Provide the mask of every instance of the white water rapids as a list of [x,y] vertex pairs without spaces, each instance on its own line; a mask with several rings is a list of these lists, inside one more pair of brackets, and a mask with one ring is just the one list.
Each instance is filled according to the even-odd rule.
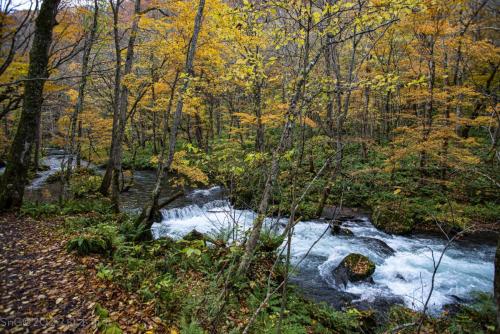
[[[344,236],[332,235],[330,231],[325,232],[329,225],[322,221],[312,221],[300,222],[295,228],[292,241],[292,263],[298,263],[323,233],[325,234],[300,264],[297,278],[300,282],[302,271],[307,272],[307,280],[310,287],[314,280],[337,290],[356,295],[354,300],[370,302],[380,298],[398,298],[407,306],[416,310],[421,309],[429,291],[433,269],[433,252],[436,262],[445,244],[442,239],[422,236],[393,236],[377,230],[366,217],[345,222],[343,226],[348,227],[355,236]],[[197,190],[189,194],[191,198],[198,199],[198,203],[178,208],[163,210],[163,220],[153,225],[153,233],[156,238],[163,236],[180,238],[194,229],[200,232],[224,237],[230,240],[239,240],[252,224],[256,214],[252,211],[234,209],[227,200],[213,200],[212,193],[220,192],[220,188],[216,187],[206,190]],[[434,290],[428,307],[434,312],[438,312],[446,304],[468,299],[473,291],[491,292],[493,287],[494,260],[494,247],[478,244],[454,244],[445,254],[436,276]],[[335,285],[332,275],[332,271],[348,253],[359,253],[367,256],[378,265],[373,276],[374,283],[349,283],[346,288]],[[274,226],[279,229],[286,220],[267,219],[266,224],[268,228]],[[208,197],[205,201],[199,200]]]

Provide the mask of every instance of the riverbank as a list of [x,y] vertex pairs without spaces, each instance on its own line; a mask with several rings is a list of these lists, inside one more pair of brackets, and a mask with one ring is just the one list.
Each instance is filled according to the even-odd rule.
[[118,326],[129,333],[147,330],[166,332],[166,328],[155,315],[152,306],[142,302],[138,296],[125,290],[115,283],[98,279],[97,268],[102,259],[92,256],[79,257],[67,252],[67,245],[70,235],[64,232],[64,224],[66,216],[55,215],[45,218],[22,217],[11,214],[0,215],[0,331],[7,333],[91,333],[108,329]]

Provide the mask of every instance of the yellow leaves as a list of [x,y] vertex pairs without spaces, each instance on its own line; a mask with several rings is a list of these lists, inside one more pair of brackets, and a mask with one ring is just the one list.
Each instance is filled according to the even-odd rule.
[[77,91],[73,89],[70,89],[66,91],[66,96],[67,94],[69,98],[71,103],[74,104],[76,104],[78,97],[78,93]]
[[168,85],[164,82],[156,82],[154,85],[154,87],[155,93],[160,94],[164,94],[168,92],[170,92],[170,86]]
[[467,125],[479,127],[480,126],[489,126],[495,122],[494,118],[490,116],[478,116],[477,118],[473,119],[462,119]]
[[317,126],[316,122],[315,122],[311,119],[308,117],[304,117],[304,124],[312,128],[316,128]]
[[172,165],[173,170],[187,178],[189,181],[206,185],[208,184],[208,177],[202,170],[195,166],[190,165],[189,160],[186,159],[187,151],[179,151],[174,154],[174,159]]
[[262,123],[268,127],[273,127],[273,128],[282,126],[284,124],[285,120],[283,117],[283,114],[267,114],[262,116]]
[[139,81],[135,74],[131,73],[130,73],[122,77],[122,84],[127,87],[130,89],[128,90],[132,90],[138,87],[140,82]]
[[318,12],[313,12],[312,15],[312,19],[314,24],[315,24],[319,23],[322,17],[322,13]]
[[240,120],[242,124],[248,125],[255,124],[256,122],[256,117],[252,115],[245,113],[238,112],[233,114],[238,117]]
[[151,165],[156,166],[158,165],[160,161],[160,157],[157,155],[153,155],[150,159],[149,161]]

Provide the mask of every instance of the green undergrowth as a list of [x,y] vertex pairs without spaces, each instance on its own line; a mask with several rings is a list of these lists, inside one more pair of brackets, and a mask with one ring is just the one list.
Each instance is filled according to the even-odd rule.
[[[463,305],[454,309],[445,310],[440,317],[435,318],[427,317],[422,325],[421,333],[439,333],[458,334],[471,333],[482,334],[495,333],[495,310],[493,295],[482,293],[478,293],[473,296],[473,301],[468,305]],[[405,334],[411,334],[415,333],[421,320],[421,314],[400,306],[393,306],[388,314],[388,320],[385,325],[379,328],[378,332],[383,333],[395,328],[400,328],[398,333]]]

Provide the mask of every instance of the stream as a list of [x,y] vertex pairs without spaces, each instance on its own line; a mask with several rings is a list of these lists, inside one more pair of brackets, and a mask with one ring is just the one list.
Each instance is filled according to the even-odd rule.
[[[291,247],[292,265],[298,266],[290,281],[298,286],[307,298],[319,302],[323,301],[338,309],[352,303],[362,308],[373,307],[380,309],[398,303],[416,310],[421,310],[429,292],[433,268],[433,256],[438,259],[446,243],[443,239],[424,235],[396,236],[377,230],[365,215],[344,220],[343,225],[354,233],[350,236],[333,235],[325,220],[300,221],[294,229]],[[229,240],[240,240],[251,226],[256,214],[252,211],[235,209],[226,198],[223,189],[217,187],[193,190],[184,197],[175,201],[162,211],[163,220],[153,225],[153,234],[156,239],[165,236],[179,238],[193,230],[214,235]],[[490,243],[461,241],[455,243],[446,251],[436,276],[434,289],[429,305],[430,311],[437,315],[446,305],[470,301],[472,292],[479,291],[491,293],[493,288],[495,246]],[[346,287],[336,285],[332,272],[348,253],[359,253],[369,257],[377,266],[371,282],[348,283]],[[51,151],[42,162],[51,168],[39,174],[26,189],[27,200],[52,201],[60,187],[45,182],[49,176],[60,169],[63,152]],[[124,210],[131,212],[141,209],[155,182],[155,171],[135,171],[134,176],[135,182],[133,187],[122,195],[122,205]],[[288,219],[267,218],[264,228],[278,232],[282,230]],[[162,190],[167,197],[168,193],[166,186]]]
[[[324,301],[336,308],[341,308],[349,303],[378,308],[383,308],[395,303],[403,304],[415,310],[421,309],[428,295],[433,271],[433,254],[437,260],[446,242],[440,238],[420,235],[407,237],[390,235],[376,229],[366,217],[356,217],[345,221],[342,226],[348,228],[354,233],[350,236],[333,235],[327,222],[323,220],[304,221],[297,224],[294,230],[291,247],[292,264],[298,266],[298,270],[291,280],[301,288],[306,297],[316,301]],[[224,198],[222,188],[214,187],[209,189],[192,191],[187,197],[191,200],[191,204],[176,208],[162,210],[163,221],[153,224],[153,234],[155,238],[166,236],[179,238],[193,230],[232,240],[239,240],[251,226],[256,215],[253,211],[236,209]],[[469,300],[473,291],[493,292],[494,261],[495,249],[493,245],[465,242],[457,242],[446,251],[436,276],[434,289],[429,305],[431,312],[438,313],[445,305]],[[359,253],[369,257],[377,265],[372,282],[349,283],[346,287],[336,285],[332,272],[345,256],[351,253]],[[288,220],[268,218],[265,222],[265,228],[281,231]]]

